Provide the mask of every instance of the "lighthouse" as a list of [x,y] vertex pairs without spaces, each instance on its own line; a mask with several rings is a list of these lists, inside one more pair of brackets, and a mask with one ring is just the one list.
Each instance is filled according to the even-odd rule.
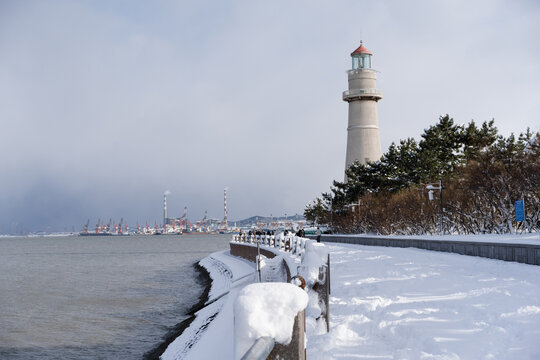
[[378,160],[382,157],[377,111],[377,102],[382,98],[382,94],[376,87],[377,70],[372,69],[372,53],[365,47],[364,47],[362,40],[359,47],[351,53],[352,61],[352,69],[348,70],[348,90],[343,92],[343,100],[349,103],[347,135],[346,169],[357,160],[362,164]]

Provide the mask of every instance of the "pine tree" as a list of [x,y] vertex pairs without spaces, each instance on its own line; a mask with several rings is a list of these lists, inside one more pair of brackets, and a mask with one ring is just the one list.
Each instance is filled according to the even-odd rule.
[[423,181],[430,182],[435,180],[452,174],[458,165],[462,163],[463,156],[461,152],[462,144],[462,136],[463,126],[455,125],[453,119],[446,115],[439,118],[439,123],[425,130],[419,145],[420,151],[420,161],[421,167],[420,176]]
[[478,159],[481,154],[487,151],[488,148],[493,145],[498,138],[498,131],[494,124],[494,119],[488,122],[484,122],[480,128],[477,127],[474,121],[472,121],[464,128],[462,136],[462,141],[464,145],[463,153],[466,161]]

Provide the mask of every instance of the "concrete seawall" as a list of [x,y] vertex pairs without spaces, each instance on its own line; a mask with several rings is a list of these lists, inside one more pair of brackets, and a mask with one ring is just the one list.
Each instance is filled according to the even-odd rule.
[[[464,255],[481,257],[522,263],[534,265],[540,265],[540,240],[538,244],[523,244],[487,242],[461,241],[446,239],[439,239],[435,240],[406,238],[380,237],[341,235],[322,235],[321,241],[326,242],[343,243],[372,246],[396,247],[407,248],[411,247],[416,248],[434,251],[454,253]],[[313,240],[316,236],[307,236]]]

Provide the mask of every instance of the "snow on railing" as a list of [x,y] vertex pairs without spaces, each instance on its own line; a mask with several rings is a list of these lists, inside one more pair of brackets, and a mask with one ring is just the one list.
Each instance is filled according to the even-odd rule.
[[305,253],[306,243],[309,239],[304,238],[293,235],[285,235],[281,234],[277,235],[260,235],[238,234],[234,234],[232,242],[255,244],[259,243],[262,246],[266,246],[276,248],[284,251],[289,252],[293,255],[300,256]]
[[[308,304],[309,296],[304,290],[292,284],[286,283],[256,283],[245,286],[237,295],[234,305],[235,360],[251,360],[266,359],[273,349],[275,343],[282,345],[280,349],[276,349],[276,353],[268,358],[305,360],[305,310]],[[258,342],[260,346],[255,346]]]
[[[279,275],[279,270],[286,266],[291,277],[296,269],[296,275],[289,279],[291,283],[316,296],[308,296],[309,316],[317,319],[324,318],[328,332],[330,327],[329,318],[330,272],[330,256],[324,244],[318,243],[313,240],[297,236],[292,234],[288,235],[282,233],[277,235],[264,235],[242,234],[233,235],[231,243],[231,254],[243,257],[256,262],[259,279],[259,285],[268,284],[283,284],[280,279],[285,277]],[[305,331],[304,327],[306,312],[302,311],[295,322],[295,341],[286,346],[278,345],[274,335],[264,339],[269,334],[260,334],[252,338],[242,351],[236,353],[237,359],[246,360],[253,360],[266,359],[269,351],[281,355],[277,358],[305,360]],[[276,254],[272,251],[276,256],[270,259],[266,258],[261,252],[265,248],[275,248],[288,254]],[[245,337],[246,331],[241,331],[235,336],[236,342],[238,337]],[[271,345],[274,338],[278,350]],[[239,249],[249,249],[248,255]]]

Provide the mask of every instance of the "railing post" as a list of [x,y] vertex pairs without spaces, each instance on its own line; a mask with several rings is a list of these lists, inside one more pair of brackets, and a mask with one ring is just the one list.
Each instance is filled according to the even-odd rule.
[[330,276],[330,253],[328,253],[327,264],[327,276],[328,290],[328,294],[331,294],[331,290],[330,283],[331,285]]
[[306,360],[305,327],[305,310],[301,310],[294,319],[294,323],[292,339],[289,345],[284,345],[276,343],[272,351],[268,356],[267,359],[279,359],[302,360]]
[[330,330],[330,325],[329,321],[330,313],[329,303],[330,291],[330,283],[331,285],[330,278],[330,254],[328,254],[328,258],[327,260],[325,285],[326,291],[325,290],[326,306],[326,310],[325,315],[326,319],[327,331],[328,333]]
[[256,263],[258,275],[258,279],[260,283],[261,281],[261,272],[260,259],[261,261],[260,254],[260,241],[257,241],[257,256]]

